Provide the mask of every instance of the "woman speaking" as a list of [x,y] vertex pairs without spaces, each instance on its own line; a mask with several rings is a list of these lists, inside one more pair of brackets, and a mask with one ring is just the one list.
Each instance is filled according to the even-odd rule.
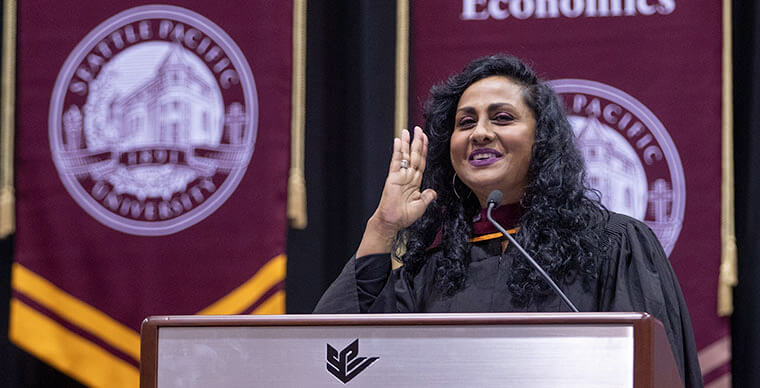
[[[663,323],[686,388],[702,386],[692,328],[684,299],[671,266],[655,235],[646,225],[634,219],[608,211],[600,204],[599,193],[586,186],[583,160],[573,141],[573,132],[556,95],[526,64],[511,56],[497,55],[475,59],[460,73],[433,87],[424,109],[425,127],[403,132],[400,139],[394,139],[393,154],[380,203],[368,222],[358,250],[318,303],[314,313],[400,312],[532,312],[571,311],[552,286],[486,217],[490,193],[501,191],[501,206],[493,210],[493,219],[518,241],[580,311],[637,311],[650,313]],[[403,266],[392,270],[390,252],[397,252]]]

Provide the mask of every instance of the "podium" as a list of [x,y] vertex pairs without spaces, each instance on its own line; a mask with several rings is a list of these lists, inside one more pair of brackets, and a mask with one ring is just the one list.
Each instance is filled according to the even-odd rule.
[[683,387],[662,323],[647,313],[486,313],[482,314],[381,314],[333,315],[207,316],[156,316],[147,318],[142,324],[140,380],[142,388],[205,387],[581,387]]

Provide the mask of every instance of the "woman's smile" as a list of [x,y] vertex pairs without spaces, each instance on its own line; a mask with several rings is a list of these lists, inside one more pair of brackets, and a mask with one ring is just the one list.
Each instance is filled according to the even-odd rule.
[[504,155],[500,152],[490,148],[482,148],[480,149],[476,149],[471,152],[469,158],[470,164],[474,167],[482,167],[491,165],[499,160],[503,159]]

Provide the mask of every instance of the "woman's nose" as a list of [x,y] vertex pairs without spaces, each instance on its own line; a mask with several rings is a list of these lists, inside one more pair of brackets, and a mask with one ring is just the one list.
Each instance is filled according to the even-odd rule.
[[493,139],[495,135],[488,127],[489,126],[479,123],[476,127],[471,134],[471,141],[475,144],[479,144],[490,143]]

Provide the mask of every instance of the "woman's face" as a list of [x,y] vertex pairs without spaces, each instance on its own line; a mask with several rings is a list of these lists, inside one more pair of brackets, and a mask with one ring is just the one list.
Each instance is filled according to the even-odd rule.
[[506,77],[500,76],[492,76],[475,82],[464,91],[458,103],[453,130],[450,141],[450,156],[452,164],[460,180],[464,183],[475,193],[484,208],[490,191],[498,189],[504,194],[504,203],[514,203],[519,201],[523,195],[534,142],[536,121],[532,111],[523,101],[522,92],[523,88]]

